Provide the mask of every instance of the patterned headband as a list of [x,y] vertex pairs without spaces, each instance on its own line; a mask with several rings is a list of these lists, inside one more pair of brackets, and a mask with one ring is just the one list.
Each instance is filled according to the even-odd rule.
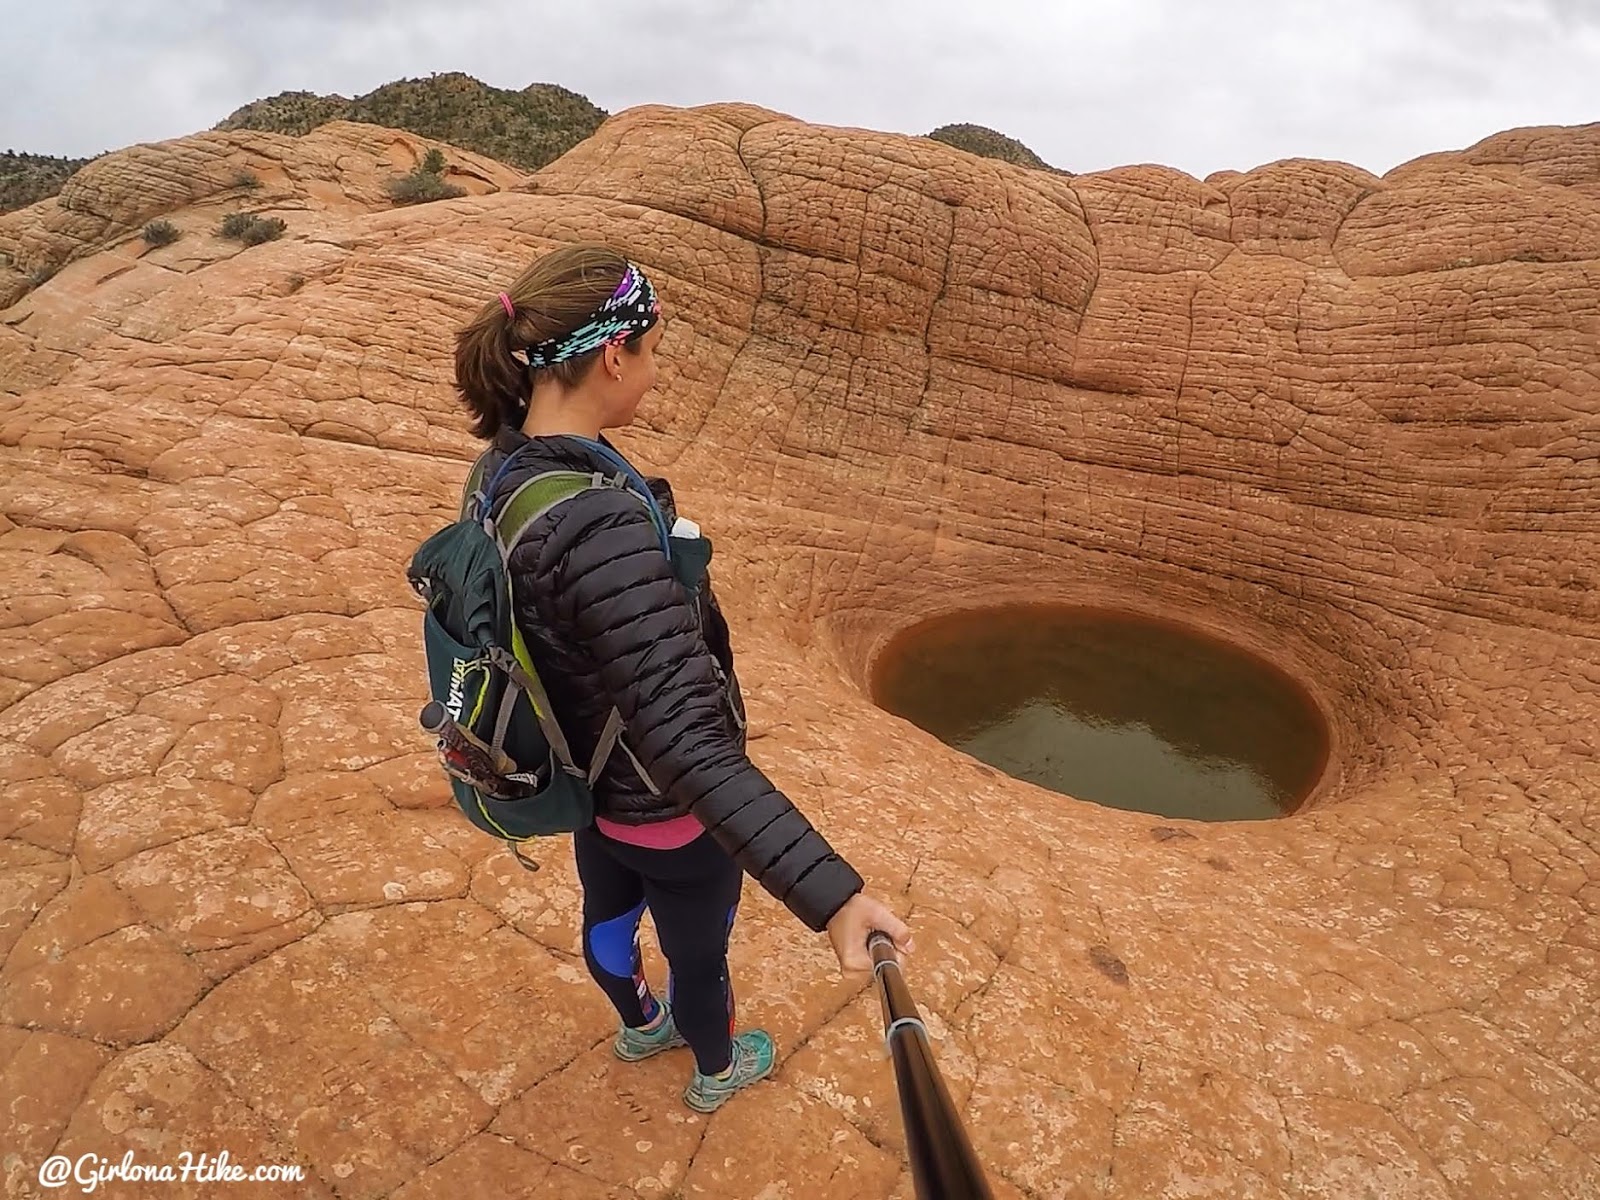
[[658,320],[660,305],[653,287],[640,269],[628,262],[620,284],[589,318],[573,330],[538,343],[523,350],[512,350],[512,357],[529,368],[544,368],[574,358],[648,330]]

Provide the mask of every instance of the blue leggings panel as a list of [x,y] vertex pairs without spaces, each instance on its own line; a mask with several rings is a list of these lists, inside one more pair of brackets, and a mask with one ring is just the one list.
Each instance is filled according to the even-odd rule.
[[730,1057],[734,999],[727,967],[728,941],[736,915],[743,872],[708,833],[675,850],[654,850],[617,842],[591,828],[574,834],[575,857],[584,895],[584,949],[591,975],[606,994],[626,1026],[644,1026],[655,1007],[638,965],[635,935],[643,909],[648,908],[670,971],[668,993],[677,1026],[694,1053],[700,1071],[709,1074],[726,1068]]
[[635,906],[619,916],[598,923],[585,932],[589,950],[597,964],[610,975],[631,979],[636,969],[637,934],[641,918],[646,906],[642,898]]

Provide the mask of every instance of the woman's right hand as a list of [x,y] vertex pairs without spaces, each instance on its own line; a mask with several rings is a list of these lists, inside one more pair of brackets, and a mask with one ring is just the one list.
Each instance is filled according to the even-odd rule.
[[898,954],[907,954],[914,948],[910,929],[886,904],[862,892],[854,894],[835,914],[827,924],[826,931],[842,972],[846,974],[872,970],[872,961],[867,946],[868,935],[875,929],[888,933]]

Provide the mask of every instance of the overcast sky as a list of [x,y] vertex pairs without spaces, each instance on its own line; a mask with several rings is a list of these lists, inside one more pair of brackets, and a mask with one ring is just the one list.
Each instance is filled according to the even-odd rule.
[[571,88],[613,113],[640,103],[753,102],[816,123],[920,134],[951,121],[983,124],[1020,139],[1051,164],[1079,173],[1141,161],[1167,164],[1200,176],[1297,155],[1346,161],[1379,173],[1422,153],[1460,148],[1507,127],[1600,122],[1600,0],[985,0],[570,0],[561,4],[522,0],[0,0],[5,85],[0,88],[0,148],[77,156],[208,129],[240,104],[288,89],[357,95],[389,80],[459,70],[502,88],[550,81]]

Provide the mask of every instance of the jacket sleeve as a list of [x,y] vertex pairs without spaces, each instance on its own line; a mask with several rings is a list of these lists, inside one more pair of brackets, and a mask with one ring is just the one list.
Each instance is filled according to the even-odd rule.
[[616,490],[595,490],[565,504],[541,550],[537,569],[551,588],[552,615],[592,657],[624,723],[628,741],[657,785],[694,815],[740,866],[814,931],[821,931],[842,905],[864,886],[860,876],[747,757],[725,717],[722,683],[714,659],[702,635],[691,596],[673,576],[653,523],[637,498]]

